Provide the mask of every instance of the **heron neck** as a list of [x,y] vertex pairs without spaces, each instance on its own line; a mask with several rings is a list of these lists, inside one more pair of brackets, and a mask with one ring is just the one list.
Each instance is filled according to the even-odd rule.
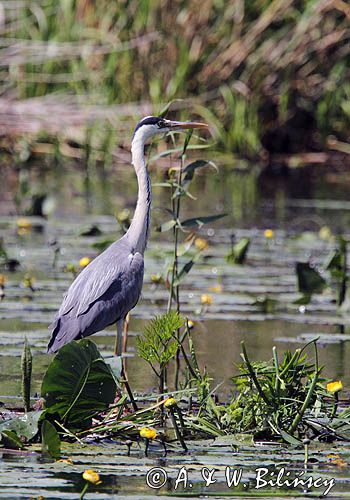
[[151,194],[151,184],[144,157],[144,140],[133,140],[131,151],[132,153],[132,162],[137,176],[138,184],[138,198],[132,222],[126,234],[128,239],[136,252],[143,254],[146,248],[149,230],[150,220]]

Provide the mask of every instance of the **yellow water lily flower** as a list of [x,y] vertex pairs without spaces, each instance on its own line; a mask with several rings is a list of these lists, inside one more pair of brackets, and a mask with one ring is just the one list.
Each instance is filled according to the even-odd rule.
[[211,287],[209,287],[208,291],[215,293],[222,293],[223,291],[223,286],[222,284],[219,284],[215,285]]
[[28,288],[33,289],[35,280],[35,278],[30,275],[31,274],[26,273],[23,279],[23,283],[24,287]]
[[266,229],[264,232],[264,234],[265,238],[270,239],[274,237],[274,231],[270,229]]
[[84,471],[82,475],[85,480],[93,484],[97,485],[102,483],[102,482],[98,473],[93,470],[89,469],[88,469]]
[[327,226],[322,226],[319,231],[319,235],[320,239],[325,240],[330,240],[332,237],[332,233],[331,229]]
[[73,465],[73,460],[70,458],[66,458],[68,459],[60,459],[55,462],[57,462],[69,465]]
[[162,284],[164,283],[164,279],[162,275],[160,274],[152,274],[151,277],[151,282],[155,284]]
[[329,454],[331,455],[327,455],[327,457],[330,461],[333,464],[341,468],[346,467],[348,466],[347,462],[346,462],[337,454]]
[[4,286],[6,282],[6,277],[2,274],[0,274],[0,287],[4,287]]
[[177,402],[175,398],[171,397],[170,397],[166,399],[164,403],[164,407],[166,408],[170,408],[177,405]]
[[326,387],[328,392],[335,393],[343,389],[343,385],[341,381],[339,380],[340,381],[336,381],[328,383]]
[[201,304],[204,305],[211,305],[213,302],[213,297],[211,295],[207,294],[202,294],[201,297]]
[[190,329],[194,328],[195,324],[194,321],[190,320],[188,320],[187,323],[188,328]]
[[207,241],[203,238],[196,238],[194,243],[196,248],[201,251],[202,251],[208,248],[209,245]]
[[85,256],[86,257],[81,258],[79,262],[79,266],[83,268],[85,268],[91,261],[91,259],[90,258]]
[[32,228],[32,223],[29,219],[23,218],[19,218],[17,221],[17,227],[20,229],[24,229],[28,230]]
[[139,432],[140,436],[141,437],[146,439],[151,440],[155,439],[157,436],[157,432],[154,428],[148,427],[142,427]]

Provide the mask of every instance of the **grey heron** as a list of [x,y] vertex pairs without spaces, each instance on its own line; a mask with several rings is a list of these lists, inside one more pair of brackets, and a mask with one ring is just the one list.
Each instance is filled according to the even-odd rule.
[[53,353],[69,342],[91,335],[102,330],[106,327],[116,323],[117,331],[116,354],[121,357],[122,351],[122,343],[123,327],[125,319],[130,310],[134,308],[140,297],[143,282],[144,268],[144,254],[148,238],[150,221],[151,193],[151,183],[144,156],[144,148],[146,141],[155,135],[176,130],[207,128],[206,124],[195,122],[184,122],[172,121],[159,117],[150,116],[142,119],[137,125],[133,134],[131,150],[132,156],[132,163],[136,173],[138,184],[138,197],[133,219],[129,228],[125,235],[111,245],[88,265],[77,277],[70,287],[52,324],[52,332],[48,347],[48,352]]

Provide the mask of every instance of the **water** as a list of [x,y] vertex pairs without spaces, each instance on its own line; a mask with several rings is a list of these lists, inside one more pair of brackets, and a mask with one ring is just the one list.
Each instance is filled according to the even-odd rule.
[[[238,169],[227,167],[216,174],[198,177],[191,191],[197,201],[186,201],[182,218],[227,212],[226,218],[201,230],[200,235],[208,240],[209,246],[181,287],[182,312],[195,322],[193,334],[200,364],[207,367],[215,385],[221,383],[220,392],[222,399],[231,391],[230,377],[236,373],[241,351],[240,342],[244,340],[251,359],[270,359],[272,346],[276,345],[280,353],[287,348],[293,349],[316,337],[320,337],[319,346],[320,363],[325,365],[324,375],[333,379],[341,379],[345,387],[349,386],[350,317],[338,313],[332,290],[313,297],[311,304],[301,307],[293,303],[298,296],[294,267],[294,262],[311,260],[316,265],[322,264],[335,243],[320,238],[318,230],[327,225],[333,232],[347,233],[350,220],[350,204],[347,200],[349,186],[344,182],[341,171],[334,178],[331,168],[323,167],[294,170],[286,177],[282,175],[260,175],[260,168]],[[45,351],[50,332],[47,328],[61,302],[62,296],[72,280],[72,273],[62,272],[69,262],[78,266],[81,257],[98,255],[92,245],[104,239],[121,237],[113,212],[134,205],[136,186],[132,168],[119,165],[111,172],[100,169],[89,171],[89,177],[81,166],[73,164],[53,170],[41,164],[33,164],[30,168],[15,172],[7,170],[0,188],[0,232],[10,257],[20,260],[21,267],[14,273],[6,273],[5,297],[0,303],[0,400],[12,406],[20,405],[20,359],[24,336],[28,338],[33,354],[33,393],[39,393],[43,373],[51,358]],[[74,467],[43,463],[39,455],[2,453],[1,484],[7,487],[0,492],[0,498],[26,498],[30,495],[43,495],[47,498],[76,498],[81,483],[80,472],[91,465],[105,474],[102,490],[94,489],[88,498],[112,498],[121,492],[124,498],[153,494],[145,483],[145,472],[154,464],[165,464],[173,481],[181,462],[194,463],[194,492],[207,492],[202,485],[199,469],[204,465],[221,467],[243,463],[251,493],[255,467],[259,465],[254,457],[257,449],[249,447],[241,450],[238,457],[224,444],[210,452],[206,445],[193,443],[192,456],[161,459],[159,450],[146,461],[139,450],[127,458],[123,447],[100,450],[94,459],[84,450],[74,448],[65,452],[73,457]],[[142,331],[144,323],[166,309],[167,292],[162,285],[156,286],[150,277],[165,269],[167,256],[171,256],[170,233],[162,235],[153,230],[146,254],[145,282],[141,299],[131,316],[128,356],[128,371],[131,386],[137,391],[151,391],[157,383],[145,363],[135,356],[135,336]],[[51,211],[48,219],[31,218],[33,229],[18,232],[13,193],[27,190],[21,205],[24,210],[32,193],[47,193],[47,205]],[[326,446],[315,466],[316,474],[337,476],[336,494],[343,496],[349,489],[349,480],[341,468],[330,466],[327,456],[332,450]],[[229,251],[233,233],[236,240],[249,235],[251,243],[246,264],[242,266],[229,265],[224,258]],[[303,460],[276,448],[259,448],[263,460],[279,461],[299,471]],[[155,187],[152,219],[155,227],[168,217],[159,207],[168,206],[168,192]],[[113,351],[115,328],[110,328],[93,337],[104,356]],[[82,229],[95,225],[103,232],[98,236],[81,236]],[[205,310],[201,309],[200,298],[203,293],[211,294],[214,303]],[[22,285],[26,272],[34,278],[34,292]],[[228,493],[222,477],[212,492]],[[21,473],[25,486],[20,491],[12,471]],[[265,228],[274,228],[274,237],[268,240],[264,235]],[[163,175],[161,168],[152,172],[152,178],[161,179]],[[265,311],[266,300],[275,300],[273,309]],[[54,268],[55,248],[61,249]],[[172,481],[167,489],[175,494]],[[303,495],[300,489],[294,494]]]

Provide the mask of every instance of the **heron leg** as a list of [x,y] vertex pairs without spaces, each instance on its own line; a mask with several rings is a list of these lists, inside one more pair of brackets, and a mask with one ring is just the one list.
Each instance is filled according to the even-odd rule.
[[115,344],[114,354],[117,356],[122,356],[123,339],[123,335],[124,321],[123,319],[117,321],[117,334]]
[[[130,322],[130,313],[128,313],[125,317],[123,331],[123,342],[122,353],[125,354],[126,354],[128,343],[129,324]],[[125,370],[126,368],[126,360],[125,362]]]
[[[126,341],[127,340],[123,341],[127,334],[128,322],[123,319],[117,322],[117,334],[115,346],[115,355],[119,356],[121,357],[123,353],[126,349]],[[138,408],[129,385],[126,373],[126,367],[125,358],[121,359],[122,364],[120,376],[120,382],[124,385],[133,407],[134,411],[138,411]],[[125,329],[125,323],[127,324]]]

